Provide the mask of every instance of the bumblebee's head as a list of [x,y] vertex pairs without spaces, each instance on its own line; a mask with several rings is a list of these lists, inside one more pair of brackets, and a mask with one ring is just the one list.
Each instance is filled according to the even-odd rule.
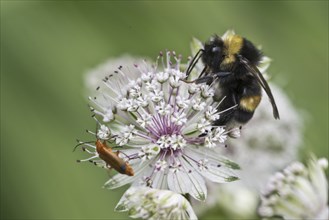
[[242,37],[238,35],[233,34],[225,37],[223,39],[216,35],[213,37],[205,44],[202,59],[205,64],[214,71],[226,71],[231,69],[231,68],[237,60],[237,56],[240,52],[244,41]]
[[219,69],[220,63],[222,62],[223,58],[224,46],[224,42],[219,36],[215,35],[205,44],[204,48],[204,52],[202,56],[202,61],[209,67],[214,71],[220,70]]

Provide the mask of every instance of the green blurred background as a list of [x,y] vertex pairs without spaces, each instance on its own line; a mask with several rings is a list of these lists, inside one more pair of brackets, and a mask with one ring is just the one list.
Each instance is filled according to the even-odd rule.
[[304,147],[301,156],[311,150],[318,156],[328,156],[328,1],[236,1],[232,2],[220,1],[177,1],[158,2],[144,1],[18,1],[1,1],[1,219],[73,219],[127,218],[126,214],[114,213],[113,210],[125,188],[114,191],[110,191],[100,188],[107,178],[107,173],[88,164],[76,164],[75,159],[86,157],[82,152],[71,153],[77,137],[88,140],[89,136],[84,133],[85,128],[94,129],[94,124],[87,106],[83,78],[85,73],[108,58],[127,53],[138,56],[155,57],[159,51],[168,48],[188,56],[190,51],[189,42],[193,36],[205,41],[213,33],[223,34],[226,29],[233,28],[238,33],[263,46],[264,53],[274,60],[269,72],[273,75],[272,80],[282,86],[297,107],[307,112]]

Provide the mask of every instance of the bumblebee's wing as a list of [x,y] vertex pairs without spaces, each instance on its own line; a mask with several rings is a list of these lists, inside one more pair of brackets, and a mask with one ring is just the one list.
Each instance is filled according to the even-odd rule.
[[245,58],[241,56],[239,56],[239,58],[241,62],[252,75],[256,78],[267,94],[269,98],[272,105],[273,111],[273,115],[275,119],[280,119],[279,113],[273,96],[269,86],[264,78],[262,74],[258,69],[257,67],[252,64]]

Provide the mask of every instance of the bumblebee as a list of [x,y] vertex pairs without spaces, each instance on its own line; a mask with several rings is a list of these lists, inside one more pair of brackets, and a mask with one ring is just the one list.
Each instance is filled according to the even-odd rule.
[[212,37],[209,41],[205,43],[204,48],[199,50],[192,60],[187,70],[187,78],[200,58],[204,64],[204,68],[198,78],[192,82],[201,83],[214,84],[215,92],[214,101],[222,101],[217,110],[222,113],[217,121],[214,122],[214,125],[224,125],[229,128],[240,126],[246,123],[252,118],[255,111],[261,100],[263,87],[271,103],[273,110],[273,115],[276,120],[280,118],[275,101],[269,86],[261,73],[257,67],[263,56],[262,52],[256,48],[252,42],[236,34],[228,34],[222,38],[216,35]]

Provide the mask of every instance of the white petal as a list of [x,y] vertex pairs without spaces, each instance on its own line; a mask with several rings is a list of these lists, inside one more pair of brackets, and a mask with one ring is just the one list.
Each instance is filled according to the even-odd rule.
[[170,170],[169,170],[167,178],[168,185],[169,189],[175,192],[182,194],[189,193],[191,189],[192,186],[190,180],[189,182],[188,174],[186,174],[186,172],[182,170],[177,172],[173,172]]
[[231,172],[231,170],[226,168],[227,167],[217,167],[216,165],[210,164],[209,164],[207,169],[201,172],[202,175],[210,180],[214,182],[221,183],[234,181],[238,179],[237,175]]
[[[203,150],[199,152],[198,153],[196,149],[189,148],[187,149],[186,149],[185,153],[189,155],[193,155],[192,157],[196,160],[203,159],[202,155],[208,160],[207,169],[203,170],[200,174],[205,177],[214,182],[216,182],[221,183],[234,181],[238,179],[237,174],[233,173],[232,169],[236,169],[240,167],[235,163],[219,155],[216,155],[216,152],[212,151],[209,149],[201,149]],[[191,163],[191,164],[195,169],[199,169],[196,163]]]
[[318,162],[313,155],[308,165],[309,167],[309,173],[311,181],[314,187],[314,192],[318,195],[318,199],[322,201],[320,202],[323,204],[327,203],[328,199],[328,183],[326,179],[325,173],[323,169],[318,163]]
[[120,200],[116,206],[114,210],[120,212],[128,211],[128,206],[127,208],[126,203],[127,199],[125,195],[123,195]]
[[168,189],[167,176],[166,178],[165,171],[155,171],[154,177],[152,185],[153,188],[164,189]]
[[263,56],[261,60],[257,66],[260,72],[264,74],[270,65],[272,60],[268,57],[267,56]]
[[[130,176],[122,174],[117,174],[107,181],[104,185],[105,188],[114,189],[120,187],[124,185],[132,182],[138,179],[143,172],[145,172],[145,168],[152,162],[154,161],[150,160],[148,161],[143,162],[145,163],[140,164],[140,166],[136,165],[132,166],[135,173],[135,175],[134,176]],[[132,165],[131,163],[130,165]]]
[[205,182],[201,175],[197,172],[197,170],[190,165],[189,162],[182,159],[181,162],[182,160],[183,167],[185,167],[189,172],[189,170],[193,171],[188,174],[189,178],[189,181],[191,181],[192,187],[191,193],[190,191],[189,193],[190,195],[197,200],[201,201],[205,201],[207,196],[207,188],[205,184]]
[[190,148],[186,148],[186,154],[190,155],[191,154],[194,159],[203,159],[204,157],[210,161],[214,161],[213,162],[221,165],[233,170],[239,170],[240,168],[240,166],[236,163],[225,157],[220,155],[220,153],[215,151],[215,150],[207,148],[198,148],[188,147]]
[[228,30],[223,34],[222,39],[225,39],[230,37],[234,35],[235,35],[235,31],[231,29],[232,30]]

